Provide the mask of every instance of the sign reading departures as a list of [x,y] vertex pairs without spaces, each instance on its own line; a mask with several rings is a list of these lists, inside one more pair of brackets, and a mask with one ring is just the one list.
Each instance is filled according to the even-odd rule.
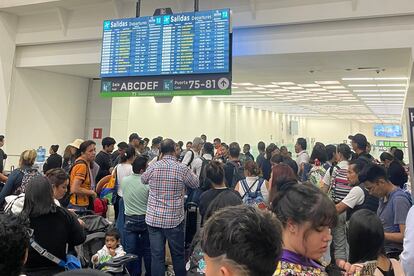
[[112,20],[104,21],[102,53],[101,61],[102,95],[111,97],[122,96],[165,96],[188,95],[227,95],[231,93],[231,38],[230,9],[206,11],[167,15]]

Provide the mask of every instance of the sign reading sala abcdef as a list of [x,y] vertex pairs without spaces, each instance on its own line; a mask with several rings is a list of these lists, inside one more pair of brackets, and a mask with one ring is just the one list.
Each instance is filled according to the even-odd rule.
[[220,95],[230,95],[232,78],[231,69],[232,52],[231,13],[229,9],[144,17],[109,20],[103,22],[103,39],[101,61],[101,95],[107,97],[152,96]]

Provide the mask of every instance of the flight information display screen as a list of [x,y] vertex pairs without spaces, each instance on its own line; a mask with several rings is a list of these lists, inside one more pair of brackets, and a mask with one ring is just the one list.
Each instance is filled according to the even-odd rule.
[[151,76],[197,74],[230,73],[231,69],[230,9],[182,13],[177,14],[110,20],[104,21],[103,28],[103,38],[101,62],[101,78],[129,77],[134,76]]

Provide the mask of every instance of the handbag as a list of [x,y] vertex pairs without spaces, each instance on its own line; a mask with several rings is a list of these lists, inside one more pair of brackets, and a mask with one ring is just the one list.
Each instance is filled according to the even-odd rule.
[[105,199],[105,198],[109,200],[107,201],[113,204],[116,202],[117,186],[118,188],[117,177],[117,168],[115,167],[108,182],[103,187],[100,194],[100,198]]
[[41,256],[43,256],[66,270],[72,270],[81,269],[81,263],[79,259],[75,256],[70,254],[67,254],[65,260],[61,260],[61,259],[55,256],[42,247],[32,238],[30,240],[30,244],[32,248],[36,250]]

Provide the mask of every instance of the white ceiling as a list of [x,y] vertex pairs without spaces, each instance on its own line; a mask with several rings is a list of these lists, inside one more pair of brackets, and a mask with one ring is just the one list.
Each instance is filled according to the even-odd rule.
[[[332,117],[340,119],[353,119],[368,123],[399,123],[403,109],[410,69],[411,49],[388,49],[386,50],[374,50],[276,55],[237,57],[233,57],[233,96],[214,96],[204,97],[213,100],[283,113],[315,117]],[[85,65],[34,67],[36,69],[90,78],[99,78],[99,65],[95,64]]]
[[316,117],[332,117],[340,119],[353,119],[368,123],[396,123],[400,122],[407,90],[410,69],[411,51],[407,49],[388,49],[384,50],[350,51],[344,52],[306,53],[299,54],[235,57],[233,63],[233,95],[229,97],[207,97],[213,100],[228,102],[240,105],[284,113]]

